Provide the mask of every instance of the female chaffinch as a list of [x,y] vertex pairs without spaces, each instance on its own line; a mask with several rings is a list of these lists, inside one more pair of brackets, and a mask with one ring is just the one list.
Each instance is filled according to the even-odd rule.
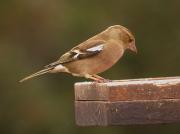
[[135,39],[131,32],[126,28],[120,25],[116,25],[108,27],[105,31],[104,31],[81,43],[73,48],[69,51],[63,55],[56,61],[48,65],[42,70],[35,73],[19,81],[21,82],[40,75],[48,73],[53,73],[64,72],[72,74],[74,76],[84,77],[90,79],[101,82],[106,80],[105,79],[97,75],[98,74],[108,69],[116,63],[123,55],[125,51],[125,50],[129,49],[137,53],[137,50],[135,44]]

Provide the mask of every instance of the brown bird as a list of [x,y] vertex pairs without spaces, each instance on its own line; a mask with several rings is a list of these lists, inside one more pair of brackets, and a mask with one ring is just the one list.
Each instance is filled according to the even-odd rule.
[[125,50],[129,49],[137,53],[137,50],[135,44],[135,39],[131,32],[126,28],[122,26],[118,25],[114,25],[109,27],[104,31],[98,34],[76,46],[69,51],[63,55],[56,61],[48,65],[42,70],[27,77],[19,81],[22,82],[31,78],[47,73],[53,73],[64,72],[72,74],[74,76],[84,77],[90,79],[101,82],[106,80],[105,79],[97,75],[98,74],[105,71],[106,70],[113,66],[123,55],[125,51]]

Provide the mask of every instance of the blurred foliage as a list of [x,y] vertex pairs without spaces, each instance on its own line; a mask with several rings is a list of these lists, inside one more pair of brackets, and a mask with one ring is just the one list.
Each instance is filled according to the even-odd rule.
[[23,77],[42,68],[45,65],[57,59],[62,54],[74,46],[111,25],[118,24],[128,27],[135,35],[138,52],[137,56],[129,52],[124,55],[123,59],[110,69],[101,75],[110,79],[119,79],[148,77],[171,76],[180,75],[180,20],[178,13],[180,12],[180,1],[176,0],[172,1],[168,0],[153,0],[149,1],[141,0],[134,1],[130,0],[98,0],[100,1],[93,0],[89,1],[81,0],[77,1],[67,0],[0,0],[0,82],[0,134],[57,134],[70,133],[87,134],[96,133],[113,134],[120,133],[124,134],[157,133],[161,134],[176,133],[180,132],[179,124],[163,125],[155,125],[114,127],[100,128],[91,127],[87,128],[78,127],[75,125],[74,110],[74,98],[73,83],[86,80],[82,78],[75,78],[67,74],[49,74],[21,84],[17,82]]

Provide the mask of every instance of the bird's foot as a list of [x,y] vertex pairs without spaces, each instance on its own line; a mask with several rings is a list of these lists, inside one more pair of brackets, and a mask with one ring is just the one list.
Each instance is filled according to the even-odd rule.
[[111,82],[111,80],[103,78],[103,77],[97,75],[93,75],[93,77],[94,77],[98,80],[94,80],[98,83],[104,83]]
[[96,81],[98,83],[105,83],[112,82],[112,80],[106,79],[101,80],[103,79]]
[[103,83],[112,82],[112,80],[106,79],[100,76],[96,75],[86,75],[86,79],[87,78],[94,80],[92,83],[92,84]]
[[112,82],[112,80],[106,79],[102,80],[97,80],[91,81],[91,83],[90,84],[95,86],[97,84],[101,83],[105,83]]

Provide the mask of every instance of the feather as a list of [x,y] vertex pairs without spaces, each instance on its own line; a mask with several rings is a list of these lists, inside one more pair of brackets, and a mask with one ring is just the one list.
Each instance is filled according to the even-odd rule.
[[23,79],[18,82],[23,82],[27,80],[35,77],[38,76],[48,73],[49,71],[53,69],[54,68],[46,68],[44,69],[39,71],[29,76],[24,78],[25,79]]
[[45,66],[45,68],[54,67],[60,64],[63,64],[77,60],[87,58],[91,56],[95,55],[99,53],[103,50],[104,45],[102,44],[98,45],[96,45],[87,49],[83,50],[82,50],[79,48],[78,47],[70,50],[70,51],[61,56],[58,61],[56,61],[50,64]]
[[86,51],[92,52],[101,51],[103,50],[104,45],[102,44],[91,48],[88,48]]

